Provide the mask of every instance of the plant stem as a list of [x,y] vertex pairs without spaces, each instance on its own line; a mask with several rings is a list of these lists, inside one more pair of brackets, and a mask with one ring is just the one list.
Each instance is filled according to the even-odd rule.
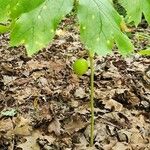
[[91,72],[90,83],[91,85],[89,86],[91,86],[90,99],[91,115],[91,123],[90,138],[90,145],[92,148],[94,141],[94,55],[90,55],[89,59],[90,57],[90,66]]

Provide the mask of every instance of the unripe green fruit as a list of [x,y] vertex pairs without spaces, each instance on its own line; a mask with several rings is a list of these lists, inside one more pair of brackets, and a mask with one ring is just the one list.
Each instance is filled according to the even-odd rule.
[[73,71],[76,73],[74,74],[81,75],[82,75],[86,73],[88,69],[88,64],[86,60],[82,58],[80,59],[78,59],[74,62],[73,67]]

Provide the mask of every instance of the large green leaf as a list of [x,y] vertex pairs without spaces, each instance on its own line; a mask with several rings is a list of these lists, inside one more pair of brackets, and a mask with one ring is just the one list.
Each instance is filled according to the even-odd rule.
[[122,19],[115,9],[114,9],[110,0],[81,0],[79,1],[78,10],[78,16],[80,27],[80,35],[81,39],[86,46],[89,50],[101,55],[105,55],[111,52],[111,49],[108,43],[113,40],[115,41],[118,47],[121,54],[124,55],[128,54],[133,50],[133,46],[127,36],[121,32],[120,27],[120,26]]
[[8,20],[8,17],[10,12],[8,11],[10,7],[11,0],[0,0],[0,21],[3,21],[4,22]]
[[27,13],[24,13],[17,21],[11,34],[11,42],[10,42],[12,46],[17,46],[21,44],[24,44],[27,50],[28,55],[30,56],[38,51],[49,43],[53,39],[57,26],[61,20],[66,14],[70,12],[73,6],[73,0],[45,0],[45,2],[35,9]]
[[35,0],[37,1],[33,0],[0,0],[0,21],[3,21],[4,22],[8,20],[9,19],[14,19],[20,16],[21,14],[32,10],[38,6],[43,2],[46,0]]
[[142,12],[145,16],[145,17],[149,24],[150,24],[150,0],[119,0],[120,4],[124,6],[123,7],[127,10],[127,14],[129,18],[129,21],[134,21],[134,22],[136,26],[141,22]]
[[14,0],[16,1],[16,5],[15,2],[12,7],[11,5],[10,11],[11,11],[10,15],[12,19],[14,19],[18,17],[23,13],[28,12],[34,9],[45,1],[46,0]]

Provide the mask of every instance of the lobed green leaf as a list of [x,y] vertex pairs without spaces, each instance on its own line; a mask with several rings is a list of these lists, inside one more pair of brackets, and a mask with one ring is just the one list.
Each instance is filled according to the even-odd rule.
[[105,55],[109,53],[111,53],[111,47],[107,44],[113,39],[116,43],[118,47],[120,52],[122,55],[126,55],[133,51],[133,46],[132,44],[126,35],[121,32],[120,27],[122,19],[121,17],[113,7],[111,1],[109,0],[102,0],[104,1],[98,0],[80,0],[79,2],[77,15],[79,20],[80,28],[80,35],[82,42],[86,45],[87,49],[100,55]]
[[126,9],[128,17],[129,17],[129,21],[134,21],[134,22],[136,26],[141,22],[142,15],[143,13],[145,17],[149,24],[150,24],[150,0],[119,0],[120,4]]
[[20,17],[16,22],[14,26],[13,30],[11,33],[11,42],[10,40],[11,46],[17,46],[21,44],[24,44],[27,50],[28,57],[37,52],[44,47],[50,42],[51,42],[55,34],[55,31],[62,18],[68,13],[70,12],[73,6],[73,0],[45,0],[40,6],[31,11],[20,16]]

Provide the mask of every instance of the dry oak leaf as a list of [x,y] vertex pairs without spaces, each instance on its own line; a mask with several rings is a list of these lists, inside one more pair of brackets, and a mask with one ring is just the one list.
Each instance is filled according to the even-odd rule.
[[24,118],[20,116],[21,117],[16,118],[16,120],[14,120],[16,125],[16,127],[14,129],[14,134],[18,135],[25,136],[31,135],[32,129],[33,128],[29,125],[30,123],[30,121],[29,120]]

